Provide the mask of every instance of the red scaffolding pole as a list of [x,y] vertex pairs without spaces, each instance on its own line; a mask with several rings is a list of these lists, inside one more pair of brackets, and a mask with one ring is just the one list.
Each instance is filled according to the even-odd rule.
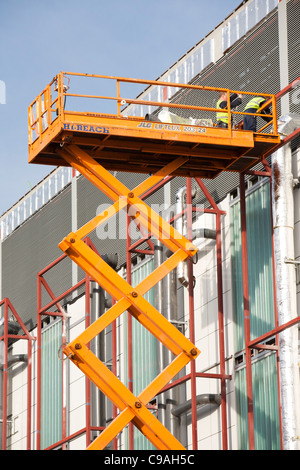
[[[2,450],[6,450],[7,446],[7,407],[8,385],[8,345],[9,339],[20,339],[27,340],[27,450],[31,450],[31,396],[32,388],[31,390],[32,382],[32,343],[35,339],[29,332],[17,312],[8,298],[4,298],[0,303],[0,307],[4,305],[4,334],[0,337],[0,341],[4,341],[4,357],[2,374],[3,372],[3,398],[2,407],[3,411],[2,426]],[[20,327],[23,333],[22,335],[18,334],[10,334],[9,331],[9,310]]]

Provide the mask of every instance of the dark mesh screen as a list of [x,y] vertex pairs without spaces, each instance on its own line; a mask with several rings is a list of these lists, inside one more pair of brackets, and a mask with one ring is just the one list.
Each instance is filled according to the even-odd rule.
[[[11,234],[2,244],[2,291],[4,297],[9,297],[24,322],[31,326],[36,324],[36,300],[37,296],[36,273],[62,254],[57,245],[71,230],[71,190],[69,186]],[[192,84],[220,87],[253,92],[278,93],[280,89],[278,24],[277,11],[275,10],[242,40],[232,46],[218,62],[209,66],[193,80]],[[78,196],[78,227],[82,226],[96,215],[99,206],[106,203],[110,205],[111,201],[83,177],[79,177],[77,182]],[[290,82],[299,77],[299,60],[300,50],[299,27],[300,0],[290,0],[287,5],[289,53],[289,72]],[[119,266],[126,262],[126,252],[125,227],[120,227],[117,219],[116,234],[123,233],[122,239],[100,239],[95,230],[90,236],[100,254],[119,252]],[[214,180],[202,180],[217,204],[239,184],[239,174],[224,172]],[[55,268],[45,277],[54,293],[58,295],[72,286],[71,261],[66,259],[59,267]],[[204,94],[190,91],[179,97],[187,104],[195,104],[201,106],[214,106],[217,98],[215,93]],[[132,189],[145,179],[147,175],[124,173],[117,173],[116,177],[128,187]],[[174,204],[177,190],[186,184],[186,179],[178,177],[171,181],[171,199]],[[146,200],[147,204],[164,204],[164,189],[162,188]],[[195,203],[209,206],[205,196],[200,193]],[[291,112],[299,112],[299,103],[291,103]],[[43,306],[50,299],[43,296]],[[179,96],[174,96],[172,101],[176,102]],[[79,269],[79,277],[83,278],[83,274]]]
[[[289,83],[295,80],[297,80],[300,75],[299,62],[300,64],[300,0],[290,0],[287,5],[288,40],[288,53],[289,75]],[[290,109],[291,113],[300,113],[300,81],[294,89],[289,93]],[[292,149],[298,148],[300,144],[300,136],[299,136],[291,142]]]

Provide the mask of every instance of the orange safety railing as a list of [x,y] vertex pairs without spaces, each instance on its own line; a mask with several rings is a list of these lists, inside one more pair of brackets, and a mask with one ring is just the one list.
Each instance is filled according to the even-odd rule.
[[[203,127],[216,125],[216,114],[219,110],[214,106],[203,106],[204,103],[217,103],[219,92],[227,92],[227,109],[229,128],[241,128],[241,126],[231,124],[232,114],[241,117],[255,114],[231,110],[229,105],[231,93],[235,93],[250,97],[261,96],[267,99],[267,103],[254,116],[262,117],[261,111],[267,106],[271,106],[270,122],[259,127],[257,131],[261,133],[268,127],[272,126],[267,134],[277,134],[276,95],[232,90],[225,88],[173,83],[162,81],[145,80],[101,75],[60,72],[35,99],[28,108],[28,122],[29,144],[33,143],[37,138],[43,139],[43,134],[56,120],[63,122],[65,114],[72,115],[89,114],[95,116],[106,116],[118,119],[145,119],[145,109],[151,109],[153,113],[165,108],[169,111],[174,111],[179,122],[193,126],[197,125]],[[72,80],[80,78],[80,87],[84,87],[82,79],[93,79],[114,82],[115,96],[94,94],[78,92],[69,92],[71,76]],[[74,98],[99,100],[104,100],[110,103],[115,102],[116,106],[115,110],[105,107],[100,113],[97,107],[93,113],[91,104],[85,112],[79,108],[67,110],[66,101]],[[120,84],[133,85],[133,92],[137,92],[135,87],[143,85],[147,88],[133,99],[120,93]],[[156,89],[156,94],[161,100],[146,99],[148,94],[151,99],[152,89]],[[167,97],[172,94],[172,101]],[[97,82],[96,91],[100,88]],[[134,116],[139,107],[140,111]],[[174,90],[169,92],[169,88]]]

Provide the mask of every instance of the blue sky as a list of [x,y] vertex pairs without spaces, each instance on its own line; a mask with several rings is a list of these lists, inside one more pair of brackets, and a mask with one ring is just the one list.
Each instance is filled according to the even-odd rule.
[[[240,4],[241,0],[61,0],[0,0],[0,83],[2,90],[0,97],[0,156],[1,160],[0,181],[0,215],[7,210],[51,171],[53,167],[28,164],[27,137],[27,107],[59,71],[63,71],[119,76],[155,80],[213,29]],[[3,89],[5,85],[5,101],[3,97]]]

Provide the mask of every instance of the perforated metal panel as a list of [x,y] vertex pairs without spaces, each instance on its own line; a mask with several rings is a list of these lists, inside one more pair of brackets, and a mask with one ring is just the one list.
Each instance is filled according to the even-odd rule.
[[[22,319],[32,325],[36,324],[36,273],[60,255],[57,243],[71,231],[71,190],[70,185],[4,240],[2,246],[2,293],[11,299]],[[280,89],[278,17],[277,8],[271,13],[240,40],[231,46],[220,60],[210,65],[193,79],[191,83],[199,85],[226,87],[233,89],[255,92],[277,93]],[[299,65],[300,45],[299,34],[300,0],[290,0],[287,4],[287,19],[289,62],[289,79],[294,81],[299,75]],[[78,227],[80,227],[96,215],[99,206],[106,203],[110,205],[109,199],[81,176],[78,180]],[[224,172],[214,180],[204,180],[205,185],[218,204],[228,193],[239,185],[239,174]],[[101,254],[115,252],[119,252],[119,266],[126,262],[126,234],[121,229],[123,236],[121,240],[100,239],[95,231],[90,237]],[[49,283],[57,294],[71,287],[71,262],[67,260],[50,274]],[[205,95],[205,101],[195,92],[185,94],[186,103],[201,105],[215,105],[216,94]],[[148,176],[144,175],[118,173],[117,177],[129,188],[133,188]],[[175,196],[178,189],[186,184],[185,178],[178,178],[171,181],[171,201],[175,204]],[[148,204],[164,204],[164,190],[163,188],[146,200]],[[205,196],[200,193],[195,203],[208,206]],[[291,112],[299,112],[299,101],[292,102],[291,94]],[[299,144],[299,138],[292,142],[293,148]],[[171,100],[176,103],[176,94]],[[83,273],[79,271],[79,277],[83,278]],[[121,230],[117,224],[117,234]]]

